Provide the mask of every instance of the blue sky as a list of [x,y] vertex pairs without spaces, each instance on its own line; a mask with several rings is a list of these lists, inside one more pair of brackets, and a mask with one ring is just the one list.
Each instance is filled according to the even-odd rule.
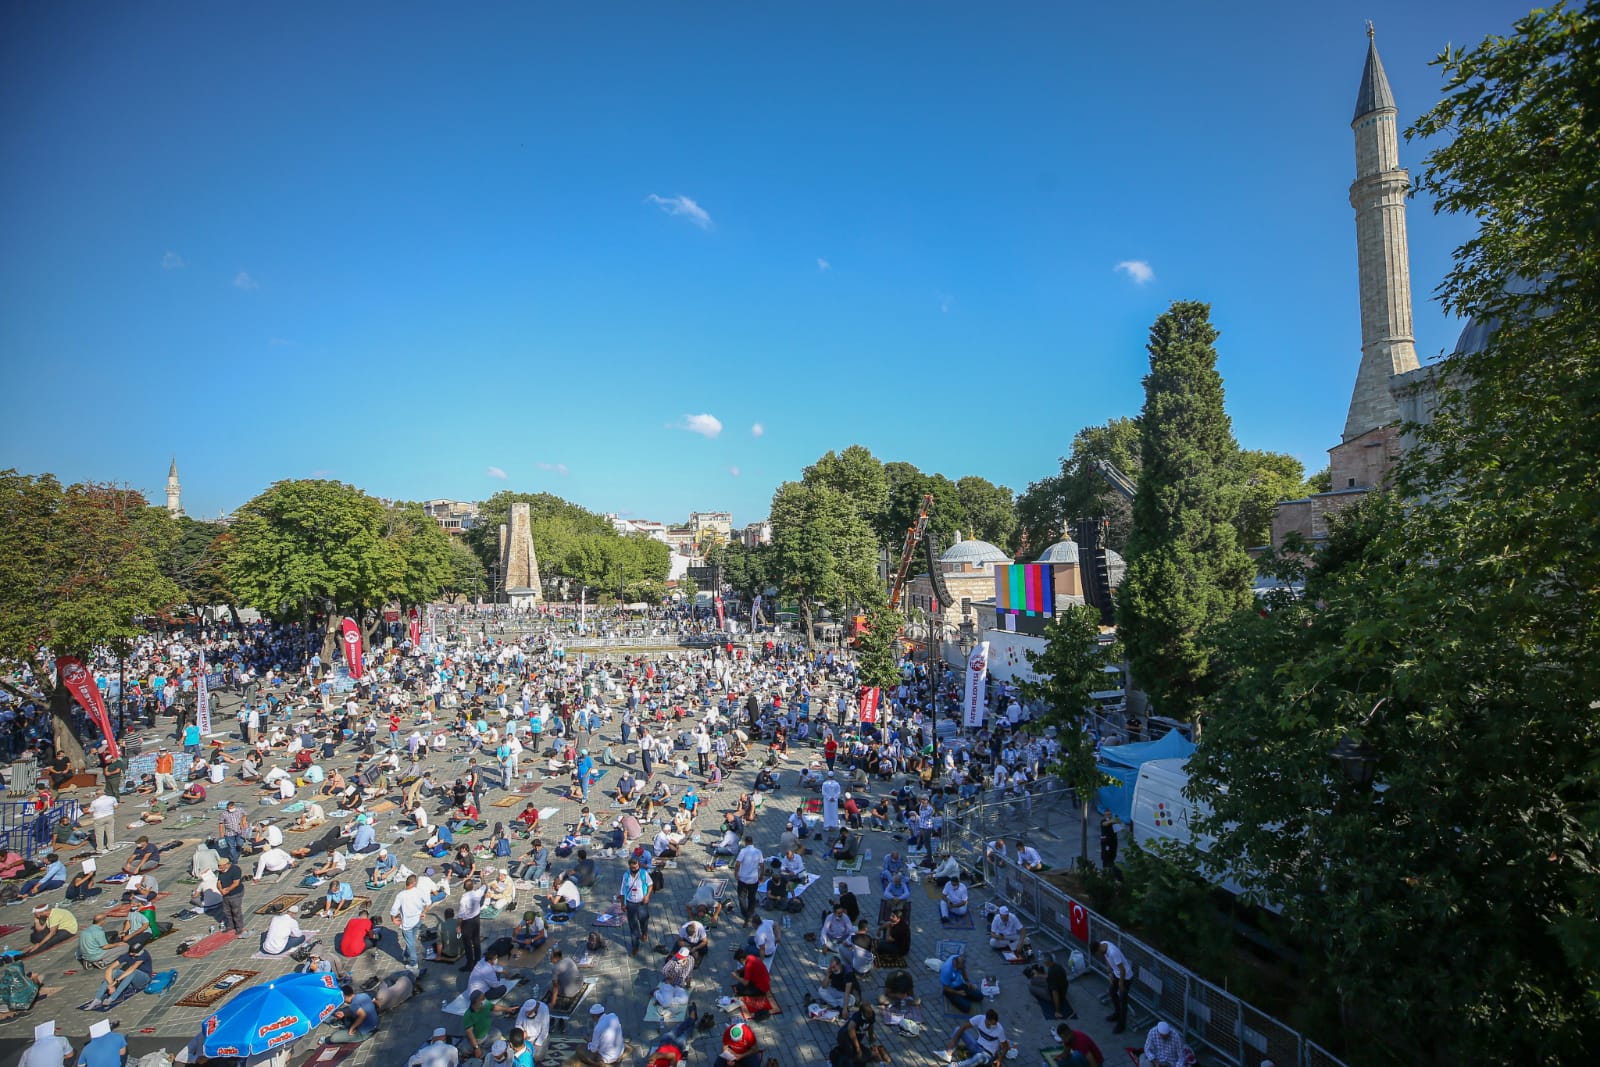
[[[1017,489],[1052,472],[1076,428],[1139,410],[1148,324],[1175,298],[1212,301],[1230,413],[1243,445],[1289,451],[1317,469],[1338,437],[1359,357],[1350,122],[1371,16],[1404,123],[1438,98],[1437,51],[1507,30],[1525,6],[1470,0],[1454,4],[1079,5],[1032,3],[166,5],[12,5],[0,32],[0,357],[11,388],[0,465],[132,484],[159,498],[170,454],[178,455],[189,513],[214,517],[282,477],[333,476],[387,497],[478,499],[502,488],[551,491],[593,508],[673,521],[693,510],[731,509],[739,523],[764,517],[773,488],[826,450],[855,443],[954,477],[976,473]],[[1415,201],[1409,219],[1418,347],[1425,359],[1452,346],[1458,329],[1430,299],[1466,226]],[[1416,172],[1424,149],[1411,144],[1402,161]]]

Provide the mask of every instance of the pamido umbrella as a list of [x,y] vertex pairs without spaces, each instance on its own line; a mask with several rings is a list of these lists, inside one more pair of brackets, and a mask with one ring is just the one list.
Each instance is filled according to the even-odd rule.
[[337,978],[330,974],[292,974],[246,990],[217,1012],[208,1017],[202,1025],[203,1051],[209,1057],[241,1057],[263,1053],[305,1035],[329,1017],[344,1001]]

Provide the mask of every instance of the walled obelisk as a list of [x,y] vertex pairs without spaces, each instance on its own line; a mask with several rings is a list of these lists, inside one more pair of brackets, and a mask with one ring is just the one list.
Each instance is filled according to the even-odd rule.
[[540,577],[536,554],[531,535],[530,505],[524,502],[512,504],[508,523],[500,526],[501,570],[509,605],[515,608],[534,607],[542,598]]

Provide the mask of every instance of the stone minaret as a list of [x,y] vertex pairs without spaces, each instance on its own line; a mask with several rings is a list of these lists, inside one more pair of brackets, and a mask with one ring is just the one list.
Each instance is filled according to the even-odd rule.
[[1399,164],[1396,104],[1375,45],[1373,28],[1368,24],[1369,46],[1352,124],[1356,150],[1356,177],[1348,194],[1356,216],[1362,344],[1362,357],[1343,433],[1345,442],[1399,420],[1398,407],[1389,391],[1389,376],[1418,368],[1414,344],[1405,208],[1410,176]]
[[175,518],[183,514],[181,503],[181,490],[177,465],[174,455],[170,466],[166,486],[166,507],[170,515]]

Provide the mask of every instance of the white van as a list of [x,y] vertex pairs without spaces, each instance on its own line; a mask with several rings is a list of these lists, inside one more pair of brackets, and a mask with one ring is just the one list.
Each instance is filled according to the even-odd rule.
[[[1192,830],[1192,824],[1211,813],[1204,805],[1196,805],[1183,794],[1188,781],[1187,758],[1149,760],[1140,765],[1132,800],[1131,830],[1133,842],[1143,848],[1162,842],[1192,844],[1202,852],[1209,852],[1214,839],[1207,835],[1196,835]],[[1243,895],[1245,889],[1228,876],[1206,875],[1213,881],[1234,895]],[[1269,903],[1263,906],[1274,912],[1280,911],[1279,907]]]

